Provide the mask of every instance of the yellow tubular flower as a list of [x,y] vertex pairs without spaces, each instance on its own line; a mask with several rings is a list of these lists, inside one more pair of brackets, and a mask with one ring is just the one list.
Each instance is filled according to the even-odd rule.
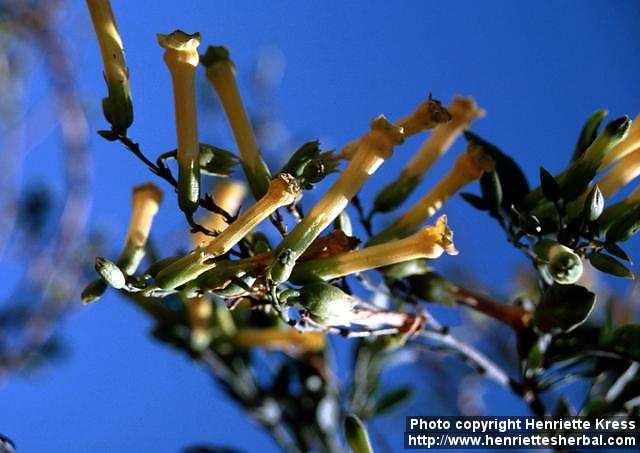
[[617,162],[611,169],[597,184],[605,198],[611,198],[622,188],[640,175],[640,147],[628,154]]
[[446,253],[454,256],[458,253],[453,244],[453,233],[447,225],[446,216],[441,216],[434,226],[429,226],[406,238],[364,248],[360,250],[339,254],[329,258],[308,261],[295,267],[292,280],[297,283],[316,279],[328,280],[371,269],[378,268],[416,259],[435,259]]
[[191,330],[191,344],[194,349],[201,350],[208,346],[212,337],[211,327],[213,311],[213,302],[205,297],[202,296],[193,298],[184,301],[187,309],[187,313]]
[[162,192],[158,187],[151,183],[134,187],[132,197],[132,212],[125,241],[125,246],[120,259],[118,261],[124,271],[129,275],[133,274],[144,256],[144,251],[152,225],[153,219],[157,213],[163,196]]
[[233,337],[232,342],[237,346],[243,348],[250,348],[257,347],[272,350],[278,350],[295,353],[314,352],[322,351],[325,347],[326,342],[324,333],[315,331],[311,332],[299,332],[294,329],[268,328],[261,329],[242,329]]
[[242,165],[253,193],[256,199],[261,198],[267,190],[271,176],[259,150],[255,135],[239,92],[236,80],[234,63],[230,60],[228,50],[223,47],[209,47],[201,60],[206,67],[206,75],[213,86],[219,97],[228,119],[240,153]]
[[492,170],[494,165],[492,160],[476,143],[470,143],[466,152],[458,157],[453,167],[446,176],[439,181],[426,195],[415,203],[406,213],[396,220],[393,224],[371,239],[368,244],[371,245],[381,243],[391,239],[404,237],[416,231],[423,222],[427,220],[437,212],[447,200],[464,186],[480,178],[484,172]]
[[168,35],[158,34],[157,38],[159,45],[165,49],[164,60],[171,74],[173,84],[175,113],[178,146],[177,151],[177,159],[179,171],[178,180],[178,193],[180,209],[187,213],[193,213],[197,209],[200,195],[199,147],[197,121],[195,78],[196,69],[199,61],[197,49],[200,43],[200,37],[199,32],[191,35],[179,30]]
[[602,169],[623,158],[640,147],[640,114],[638,114],[629,127],[626,138],[618,144],[605,156],[600,168]]
[[103,62],[105,79],[108,87],[109,93],[103,104],[105,115],[116,132],[123,133],[131,124],[133,120],[133,113],[130,94],[129,75],[124,54],[123,44],[115,22],[114,15],[109,0],[87,0],[87,4],[91,17],[98,41]]
[[269,277],[272,281],[279,282],[286,281],[293,268],[295,262],[321,233],[345,208],[348,203],[360,189],[366,181],[392,153],[394,146],[402,142],[404,137],[402,129],[391,124],[382,114],[371,123],[371,131],[362,138],[357,152],[344,171],[322,198],[281,243],[275,253],[275,259],[269,270]]
[[438,125],[424,142],[419,150],[407,164],[401,173],[401,178],[410,178],[421,177],[433,164],[438,159],[448,150],[463,131],[469,128],[471,122],[485,115],[485,111],[477,106],[473,98],[456,96],[449,107],[447,109],[451,115],[451,121],[444,123]]
[[[441,105],[439,101],[434,100],[430,97],[418,106],[415,111],[395,123],[395,126],[403,130],[404,140],[425,130],[432,129],[440,124],[445,123],[451,120],[451,114]],[[340,155],[342,158],[350,160],[356,154],[362,142],[362,137],[350,142],[341,150]]]
[[157,286],[166,290],[175,288],[194,279],[206,271],[215,267],[215,263],[209,261],[226,253],[259,224],[272,214],[277,209],[292,203],[299,193],[300,189],[294,178],[287,174],[280,174],[272,180],[266,195],[244,212],[230,225],[204,247],[196,249],[186,256],[171,264],[157,274],[156,281]]
[[[239,208],[242,201],[246,194],[245,186],[241,182],[226,179],[217,183],[213,191],[213,198],[218,206],[223,209],[229,214],[234,215]],[[199,223],[210,231],[220,232],[226,228],[228,224],[220,214],[210,213]],[[208,243],[212,238],[200,232],[192,233],[192,239],[193,245],[197,247]]]

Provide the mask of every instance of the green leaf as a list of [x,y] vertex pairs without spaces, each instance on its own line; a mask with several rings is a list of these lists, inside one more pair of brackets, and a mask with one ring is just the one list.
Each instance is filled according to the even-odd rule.
[[549,173],[544,167],[540,167],[540,179],[542,191],[545,198],[549,201],[555,203],[560,199],[561,195],[561,189],[559,185],[554,176]]
[[583,209],[583,218],[590,222],[598,219],[602,213],[604,209],[604,198],[601,191],[597,185],[595,185],[588,195],[585,201]]
[[231,152],[208,144],[200,143],[200,169],[203,174],[222,177],[228,177],[239,162],[239,158]]
[[489,210],[489,206],[487,202],[482,198],[474,194],[464,192],[459,195],[468,203],[475,208],[481,211],[485,211]]
[[499,174],[495,171],[485,172],[482,176],[480,181],[483,197],[489,209],[493,213],[498,213],[502,205],[503,197],[503,189]]
[[619,246],[615,243],[610,242],[606,242],[604,245],[605,250],[609,252],[610,254],[615,256],[632,264],[634,264],[630,256]]
[[627,324],[614,330],[606,343],[612,351],[636,361],[640,361],[640,325],[634,324]]
[[345,436],[350,447],[353,453],[371,453],[373,452],[366,427],[362,421],[355,415],[347,415],[344,422]]
[[602,272],[619,277],[634,279],[634,274],[619,261],[612,257],[599,252],[589,255],[589,261],[594,267]]
[[515,220],[520,228],[526,233],[530,235],[536,235],[542,232],[542,226],[539,219],[534,215],[524,214],[520,212],[513,206],[511,206],[510,211],[515,218]]
[[543,332],[552,333],[568,332],[580,325],[588,318],[594,307],[596,299],[596,295],[580,285],[567,285],[555,284],[549,288],[543,294],[534,314],[534,323],[537,328]]
[[598,134],[598,129],[608,112],[604,109],[601,109],[594,112],[586,121],[582,129],[574,150],[572,158],[572,161],[577,160],[595,140]]
[[409,387],[399,387],[387,392],[378,399],[375,405],[374,414],[379,415],[390,412],[395,409],[411,397],[413,393],[413,389]]
[[[487,153],[495,161],[495,171],[500,180],[503,194],[502,197],[502,205],[506,210],[513,204],[518,204],[530,190],[527,180],[522,170],[514,160],[495,146],[470,131],[464,133],[466,139],[471,142],[472,141],[482,146]],[[491,183],[485,172],[480,181],[481,185]]]

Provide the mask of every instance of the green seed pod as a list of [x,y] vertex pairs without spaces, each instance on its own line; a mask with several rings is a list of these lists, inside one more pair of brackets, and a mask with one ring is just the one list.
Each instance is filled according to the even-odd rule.
[[126,278],[123,272],[116,264],[111,261],[101,257],[97,257],[95,261],[95,269],[105,282],[116,289],[122,289],[126,284]]
[[373,451],[370,441],[367,429],[363,422],[355,415],[348,415],[345,419],[345,435],[348,443],[353,453],[372,453]]
[[348,325],[353,313],[353,309],[356,304],[356,300],[336,287],[324,282],[316,282],[305,285],[300,291],[300,296],[298,299],[303,307],[308,310],[311,317],[314,321],[324,325]]
[[102,280],[95,280],[88,285],[81,293],[81,300],[83,304],[89,304],[99,299],[103,295],[107,288],[106,283]]
[[583,266],[581,258],[571,249],[555,241],[546,239],[539,241],[534,247],[534,251],[541,261],[545,262],[548,271],[553,280],[561,284],[572,284],[578,281],[583,272]]
[[420,177],[410,177],[408,178],[400,178],[389,184],[379,192],[374,201],[374,211],[379,212],[389,212],[399,207],[408,197],[413,191],[420,181]]

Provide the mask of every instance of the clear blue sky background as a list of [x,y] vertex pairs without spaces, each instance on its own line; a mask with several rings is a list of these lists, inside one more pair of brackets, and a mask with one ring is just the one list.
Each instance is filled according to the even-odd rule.
[[[583,121],[595,108],[608,107],[612,118],[627,113],[634,116],[640,111],[640,1],[553,1],[538,2],[482,1],[200,1],[115,0],[113,4],[126,47],[137,118],[130,134],[152,155],[173,148],[175,141],[170,83],[154,34],[179,28],[202,33],[204,44],[226,44],[238,66],[243,92],[248,92],[246,73],[262,48],[279,47],[287,64],[278,93],[279,115],[289,129],[305,139],[321,138],[328,146],[338,146],[363,133],[370,119],[382,112],[395,119],[410,111],[429,91],[447,103],[455,93],[473,95],[488,114],[472,128],[516,157],[534,182],[540,165],[554,172],[563,169]],[[211,384],[209,377],[185,358],[149,339],[150,323],[133,308],[111,294],[95,305],[78,311],[64,323],[61,333],[70,346],[70,356],[32,376],[8,381],[0,389],[0,431],[14,439],[24,452],[59,451],[143,451],[174,452],[192,443],[209,442],[263,451],[275,450],[274,444]],[[486,285],[503,287],[524,259],[508,246],[493,221],[455,199],[446,206],[461,255],[454,259]],[[150,174],[124,150],[93,135],[91,144],[96,180],[92,227],[106,231],[116,250],[126,227],[131,186],[149,180]],[[106,127],[98,105],[104,91],[98,50],[83,2],[76,1],[64,17],[93,131]],[[182,241],[184,226],[168,195],[154,238],[173,244]],[[30,155],[32,167],[25,177],[41,177],[55,161],[58,132],[53,130]],[[422,137],[397,150],[369,188],[380,186],[419,144]],[[404,416],[401,411],[378,427],[399,450]],[[463,145],[459,144],[431,171],[425,188],[445,172]],[[495,413],[527,412],[502,392]],[[32,104],[43,90],[43,79],[35,72],[30,87]],[[415,406],[411,412],[434,414],[433,407]],[[271,162],[281,163],[286,156],[270,155]],[[640,256],[637,239],[629,250]],[[227,131],[222,145],[232,143]],[[428,383],[417,380],[421,389],[428,389]],[[200,124],[206,137],[207,123]]]

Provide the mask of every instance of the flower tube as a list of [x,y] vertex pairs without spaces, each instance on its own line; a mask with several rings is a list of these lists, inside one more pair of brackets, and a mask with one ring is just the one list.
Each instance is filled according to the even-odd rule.
[[[439,101],[432,99],[430,95],[429,98],[418,106],[413,112],[395,123],[396,127],[402,128],[405,139],[423,131],[432,129],[441,124],[446,123],[451,120],[451,115],[446,108],[445,109]],[[340,152],[340,157],[349,160],[355,155],[363,139],[361,138],[349,142]]]
[[621,189],[633,180],[640,175],[640,146],[638,148],[619,160],[611,169],[597,184],[605,198],[611,198]]
[[483,116],[486,112],[477,106],[473,98],[467,98],[456,96],[447,109],[451,116],[451,120],[437,125],[431,134],[424,142],[418,151],[406,165],[397,179],[388,185],[379,193],[374,202],[374,210],[378,212],[389,212],[397,207],[408,198],[429,168],[450,148],[453,143],[464,130],[468,129],[472,121]]
[[289,328],[285,329],[274,327],[276,328],[242,329],[238,331],[231,341],[235,346],[248,349],[256,347],[271,350],[282,350],[294,353],[311,353],[323,351],[326,344],[325,333],[316,331],[306,332],[298,332],[297,330]]
[[256,199],[261,198],[267,191],[271,178],[271,174],[259,150],[255,135],[238,89],[235,74],[235,67],[229,56],[228,50],[221,46],[210,46],[202,57],[202,63],[206,68],[207,77],[214,87],[219,97],[232,129],[240,154],[242,165],[253,194]]
[[485,171],[493,170],[493,161],[484,151],[482,147],[471,141],[467,148],[467,152],[459,156],[448,174],[443,178],[422,198],[413,205],[409,210],[383,231],[373,237],[368,243],[370,245],[382,243],[391,239],[404,237],[414,232],[423,222],[431,217],[443,206],[446,201],[464,186],[480,178]]
[[[215,187],[212,195],[214,200],[218,206],[228,213],[232,215],[238,210],[246,192],[244,185],[238,181],[228,180],[221,180]],[[227,223],[222,215],[209,212],[205,218],[199,223],[209,231],[220,232],[227,227]],[[212,237],[200,232],[192,233],[192,242],[196,247],[211,241]]]
[[287,174],[280,174],[272,180],[266,195],[244,212],[231,224],[205,246],[197,248],[189,254],[168,266],[156,275],[156,285],[160,288],[166,290],[175,288],[196,278],[206,271],[216,266],[213,259],[226,253],[259,224],[271,215],[274,211],[295,201],[300,189],[294,178]]
[[283,240],[276,250],[274,261],[268,271],[267,275],[270,280],[279,283],[287,280],[297,260],[326,227],[330,225],[360,189],[366,181],[392,153],[394,146],[402,142],[404,137],[402,129],[390,123],[382,114],[371,123],[371,131],[363,137],[357,152],[347,167],[337,180],[301,222]]
[[[163,194],[159,188],[151,183],[134,187],[132,195],[132,211],[123,249],[117,261],[117,266],[123,274],[130,275],[135,273],[145,254],[145,248],[152,225],[153,220],[159,209]],[[87,286],[81,295],[83,303],[87,304],[99,298],[107,288],[104,280],[96,280]]]
[[120,36],[109,0],[86,0],[98,41],[104,66],[104,76],[108,89],[108,97],[103,100],[103,109],[105,117],[112,126],[114,133],[125,134],[127,129],[133,122],[133,112],[128,69],[126,65],[122,40]]
[[435,259],[446,253],[454,256],[458,253],[453,244],[453,233],[446,224],[446,216],[441,216],[434,226],[429,226],[406,238],[366,247],[360,250],[339,254],[328,258],[308,261],[296,266],[291,278],[296,283],[321,279],[328,280],[368,270],[392,265],[398,263],[418,259]]
[[638,114],[630,125],[626,138],[616,145],[604,158],[600,168],[602,169],[621,159],[638,148],[640,148],[640,114]]
[[178,146],[177,151],[178,173],[178,198],[180,210],[188,214],[193,214],[198,208],[200,193],[199,143],[198,138],[195,79],[196,70],[199,60],[197,49],[200,43],[200,33],[191,35],[179,30],[167,35],[157,34],[158,44],[165,49],[164,60],[171,74],[174,96],[175,116]]

